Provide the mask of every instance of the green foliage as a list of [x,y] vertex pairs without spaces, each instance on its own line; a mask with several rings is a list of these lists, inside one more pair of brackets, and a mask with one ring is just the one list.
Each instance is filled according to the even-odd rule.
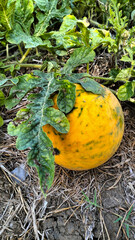
[[68,72],[70,74],[73,70],[73,69],[82,64],[90,62],[94,62],[93,61],[95,57],[95,52],[90,48],[92,47],[84,47],[86,46],[79,48],[75,49],[73,53],[66,63],[64,67],[62,72],[64,73]]
[[[19,44],[23,41],[26,45],[25,48],[34,48],[40,45],[49,46],[50,42],[46,40],[44,41],[43,41],[41,36],[42,36],[47,32],[47,28],[51,26],[50,25],[52,19],[56,19],[60,21],[61,22],[64,16],[68,14],[70,14],[71,10],[68,5],[68,1],[64,0],[62,4],[59,8],[57,8],[58,4],[58,0],[48,1],[49,0],[43,1],[35,0],[36,4],[35,5],[33,0],[26,0],[20,1],[22,0],[13,1],[14,5],[8,6],[8,0],[7,1],[1,0],[1,4],[4,5],[7,14],[3,16],[2,21],[3,24],[6,28],[7,33],[6,34],[6,38],[8,42],[15,44]],[[32,29],[33,27],[34,25],[34,29]],[[8,13],[9,11],[10,15]],[[37,22],[36,24],[34,23]]]
[[[8,126],[8,133],[13,136],[17,136],[16,145],[18,149],[23,150],[29,148],[31,149],[28,155],[28,165],[36,167],[39,175],[41,190],[45,193],[48,188],[52,185],[54,174],[54,164],[53,147],[51,142],[45,133],[43,132],[42,127],[47,124],[51,125],[58,131],[62,133],[67,133],[69,130],[69,123],[65,115],[62,111],[52,108],[54,102],[49,98],[55,91],[59,91],[59,100],[61,109],[67,112],[72,110],[75,99],[75,88],[73,84],[66,80],[60,80],[52,73],[48,74],[44,74],[40,72],[35,71],[33,76],[29,74],[19,77],[19,80],[17,84],[11,88],[9,97],[6,102],[7,109],[14,106],[29,92],[35,88],[35,89],[40,85],[41,90],[36,93],[31,93],[28,98],[30,102],[26,107],[27,110],[19,111],[18,115],[14,120],[15,125],[11,122]],[[66,109],[62,103],[63,101],[67,102]],[[24,117],[25,115],[25,120],[22,122],[22,112]],[[64,90],[65,95],[60,93]],[[20,117],[21,121],[19,125],[18,125]]]
[[9,31],[10,30],[13,28],[14,18],[15,4],[15,0],[7,1],[9,0],[0,0],[0,19],[1,29]]
[[102,86],[95,81],[96,80],[91,79],[90,75],[86,73],[74,73],[70,75],[66,75],[66,77],[70,82],[75,83],[81,84],[83,88],[87,91],[91,92],[95,94],[104,95],[104,91],[103,87],[100,87]]
[[134,85],[135,81],[131,82],[127,81],[124,85],[120,86],[118,90],[118,97],[121,101],[125,101],[130,99],[130,98],[134,96],[135,92],[135,87]]
[[71,11],[69,7],[68,6],[68,1],[64,0],[62,3],[61,7],[59,9],[57,8],[58,2],[58,0],[48,0],[50,1],[46,0],[35,0],[35,1],[37,5],[41,11],[39,13],[38,11],[36,16],[38,20],[38,24],[36,25],[35,32],[35,36],[41,36],[45,33],[47,28],[49,25],[50,20],[55,18],[60,19],[61,19],[66,15],[70,14]]

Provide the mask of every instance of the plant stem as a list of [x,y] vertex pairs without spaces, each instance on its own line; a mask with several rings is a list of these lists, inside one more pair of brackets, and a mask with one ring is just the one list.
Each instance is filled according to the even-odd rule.
[[21,48],[20,44],[18,44],[18,48],[20,52],[21,56],[23,56],[23,52]]
[[[13,65],[17,64],[15,65],[19,65],[20,69],[21,67],[28,68],[36,68],[41,69],[42,65],[42,64],[37,65],[39,64],[24,64],[16,63]],[[10,67],[8,67],[9,65],[7,67],[9,68],[6,68],[6,66],[5,67],[6,69],[4,70],[5,72],[10,71]]]
[[0,90],[1,89],[5,87],[9,87],[14,85],[12,84],[5,84],[7,85],[2,86],[4,85],[0,86]]
[[[91,76],[90,74],[90,78],[94,79],[98,79],[108,81],[114,81],[115,79],[114,78],[110,78],[97,76]],[[121,81],[121,80],[120,79],[120,81]]]
[[[116,79],[114,78],[110,78],[97,76],[93,76],[89,75],[90,78],[95,79],[103,80],[108,81],[114,81]],[[120,79],[122,80],[117,80],[121,82],[126,82],[126,80],[124,79]]]
[[32,68],[36,68],[40,69],[42,66],[42,64],[19,64],[20,67]]
[[89,63],[87,63],[87,72],[89,75]]
[[6,55],[8,59],[9,57],[9,51],[8,44],[6,44]]
[[[12,46],[7,48],[10,50],[11,49],[16,48],[16,46],[14,45]],[[6,51],[6,49],[2,49],[0,52],[1,53]]]
[[95,21],[90,19],[91,20],[89,20],[91,24],[96,26],[100,28],[102,28],[102,25]]
[[40,55],[37,47],[36,48],[36,56],[39,56]]
[[1,60],[1,62],[4,62],[11,59],[17,57],[15,56],[19,55],[19,52],[15,53],[15,54],[10,56],[7,58]]
[[27,50],[23,56],[22,57],[20,61],[18,62],[21,63],[25,60],[25,59],[31,50],[31,48],[27,49]]

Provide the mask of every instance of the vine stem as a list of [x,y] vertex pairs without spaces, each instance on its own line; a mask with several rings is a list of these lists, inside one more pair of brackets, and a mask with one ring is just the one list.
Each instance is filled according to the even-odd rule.
[[89,63],[87,63],[87,72],[89,75]]
[[102,28],[102,25],[97,22],[93,20],[89,19],[89,20],[91,24],[100,28]]
[[[41,69],[42,65],[40,64],[23,64],[17,63],[15,64],[21,66],[19,67],[32,68],[36,68]],[[9,67],[4,70],[5,72],[10,71],[10,67]],[[9,66],[9,65],[8,64],[8,66]]]
[[23,57],[23,52],[21,48],[20,44],[18,44],[18,48],[22,57]]
[[19,64],[20,67],[32,68],[36,68],[40,69],[42,66],[42,64]]
[[19,62],[20,63],[22,63],[25,59],[31,50],[31,48],[28,48],[27,50],[23,55]]
[[6,52],[7,60],[9,57],[9,47],[7,43],[6,45]]

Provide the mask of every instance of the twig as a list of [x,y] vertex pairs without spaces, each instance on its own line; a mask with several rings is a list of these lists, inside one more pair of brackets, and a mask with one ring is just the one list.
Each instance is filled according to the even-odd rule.
[[101,219],[103,223],[105,229],[108,239],[109,240],[111,240],[106,226],[104,219],[102,215],[102,212],[101,215]]
[[6,221],[3,225],[2,229],[0,231],[0,235],[2,235],[2,234],[7,227],[11,220],[12,220],[19,209],[20,208],[21,210],[21,203],[19,204],[18,205],[15,211],[11,214],[9,216]]
[[36,222],[35,208],[35,204],[34,201],[31,209],[31,210],[33,222],[33,226],[35,235],[37,240],[40,240],[38,233],[38,230]]

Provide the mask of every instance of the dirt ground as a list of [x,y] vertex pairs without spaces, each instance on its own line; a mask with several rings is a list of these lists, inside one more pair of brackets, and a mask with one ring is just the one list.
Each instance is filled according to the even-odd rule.
[[[37,174],[35,170],[27,166],[26,157],[27,151],[18,151],[15,146],[15,138],[8,135],[6,131],[6,125],[12,118],[12,114],[15,109],[6,112],[4,117],[5,123],[0,131],[0,156],[1,154],[0,164],[0,240],[34,240],[32,239],[42,240],[110,240],[121,239],[119,240],[135,239],[135,151],[135,107],[128,103],[122,103],[125,119],[125,133],[121,144],[115,155],[105,164],[95,169],[81,172],[71,171],[64,169],[56,165],[55,179],[53,185],[49,191],[46,200],[42,195],[39,187]],[[16,183],[12,178],[11,171],[23,163],[29,175],[24,182]]]

